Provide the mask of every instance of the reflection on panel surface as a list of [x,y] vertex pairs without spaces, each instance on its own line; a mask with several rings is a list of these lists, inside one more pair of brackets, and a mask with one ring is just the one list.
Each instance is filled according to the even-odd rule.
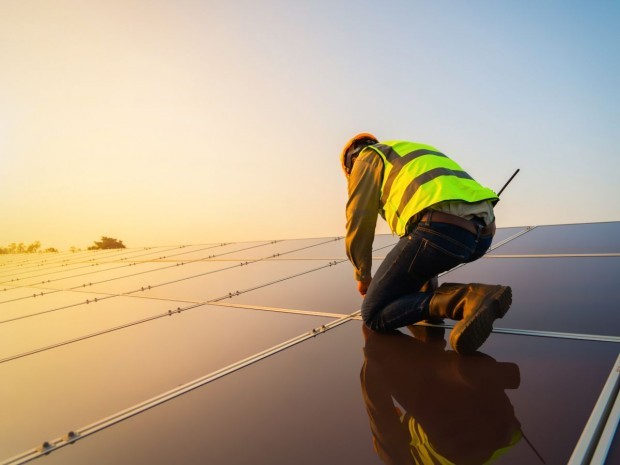
[[287,261],[270,260],[257,262],[227,262],[223,261],[191,262],[178,266],[166,266],[158,265],[159,268],[129,276],[122,279],[95,283],[84,288],[92,293],[111,294],[129,294],[141,297],[197,301],[204,301],[269,283],[295,274],[302,273],[326,266],[329,262],[321,260],[311,261],[295,260]]
[[60,264],[48,264],[31,269],[27,267],[11,270],[11,280],[0,285],[0,303],[13,300],[23,295],[23,288],[28,287],[34,287],[44,292],[50,289],[73,289],[104,281],[121,279],[127,276],[173,266],[168,263],[153,263],[176,254],[188,253],[193,247],[181,247],[158,249],[151,249],[129,255],[118,251],[120,255],[100,257],[98,253],[93,252],[90,259],[85,258],[77,260],[64,261]]
[[280,255],[287,255],[295,251],[307,249],[311,250],[315,247],[332,242],[335,239],[325,238],[316,238],[314,239],[300,239],[248,242],[223,244],[218,247],[209,247],[199,248],[187,253],[179,254],[169,257],[179,261],[206,260],[212,259],[217,260],[254,260],[265,259]]
[[[65,282],[72,278],[87,277],[82,279],[88,280],[90,276],[95,276],[106,271],[129,267],[128,263],[122,262],[117,263],[98,261],[93,263],[89,263],[75,264],[68,267],[39,269],[29,273],[21,273],[18,275],[19,279],[13,282],[1,284],[3,292],[10,293],[12,287],[18,288],[26,286],[44,286],[50,283]],[[0,299],[4,300],[4,296],[0,293]]]
[[220,272],[227,269],[233,269],[238,267],[239,263],[215,262],[190,262],[181,264],[158,263],[149,265],[155,267],[144,273],[141,267],[140,272],[128,274],[124,279],[120,280],[95,282],[87,288],[94,292],[120,294],[142,292],[150,287],[166,286],[181,280],[190,280],[202,275]]
[[53,311],[39,315],[0,324],[0,360],[6,357],[12,356],[83,336],[157,315],[163,314],[185,304],[169,301],[152,301],[127,297],[116,297],[99,301],[91,300],[89,304],[84,304]]
[[[132,250],[92,251],[55,258],[54,254],[48,254],[48,259],[40,259],[36,256],[26,257],[30,260],[24,259],[21,265],[15,266],[3,261],[4,266],[0,266],[0,284],[10,283],[17,284],[21,282],[29,282],[45,275],[45,280],[62,273],[88,273],[101,267],[116,266],[163,256],[174,253],[185,248],[179,245],[178,247],[154,248]],[[6,260],[6,256],[0,258]]]
[[235,297],[231,298],[229,302],[235,304],[239,303],[263,306],[333,313],[349,314],[358,310],[361,304],[361,298],[358,294],[351,265],[347,262],[343,262],[316,272],[310,273]]
[[[153,287],[135,295],[151,298],[169,298],[178,300],[205,301],[244,292],[253,288],[263,286],[294,275],[308,272],[328,266],[329,262],[315,261],[261,261],[247,264],[243,266],[216,262],[203,264],[190,264],[192,267],[190,273],[184,272],[181,278],[186,278],[179,281],[178,272],[176,280],[174,273],[168,279],[162,278],[161,282],[153,283]],[[199,265],[196,269],[195,265]]]
[[297,247],[282,257],[285,259],[324,259],[331,260],[346,259],[345,246],[345,242],[343,238],[335,238],[333,239],[323,239],[319,241],[315,241],[316,245],[309,247]]
[[518,238],[493,251],[497,254],[559,254],[614,253],[620,253],[620,221],[610,223],[581,224],[569,225],[543,226],[537,227]]
[[[496,452],[504,452],[496,463],[509,464],[537,463],[537,453],[548,463],[566,463],[618,353],[614,344],[499,335],[492,335],[482,355],[473,358],[459,357],[444,348],[444,338],[426,342],[404,335],[383,335],[363,341],[360,322],[351,322],[293,347],[59,451],[45,459],[50,463],[80,463],[95,458],[103,463],[317,464],[382,464],[373,447],[372,435],[381,440],[380,454],[425,453],[411,450],[410,425],[416,425],[415,433],[430,440],[436,453],[459,464],[466,458],[487,458]],[[476,441],[460,443],[473,433]],[[581,383],[573,382],[577,373]],[[366,343],[366,361],[362,350]]]
[[[417,457],[441,457],[449,459],[451,463],[487,463],[492,456],[500,456],[495,463],[509,464],[544,463],[566,463],[585,424],[617,354],[617,345],[493,334],[479,352],[471,357],[457,356],[446,341],[449,332],[442,329],[417,327],[411,331],[417,337],[371,334],[367,340],[365,351],[367,362],[363,383],[371,426],[385,456],[395,459],[405,450]],[[429,445],[407,446],[427,440]],[[401,417],[394,415],[394,408],[400,409]],[[393,425],[399,422],[403,428],[395,430]],[[576,375],[580,380],[579,384],[574,382]],[[420,459],[420,463],[432,463]],[[445,463],[436,459],[433,463]]]
[[616,336],[620,335],[620,312],[617,311],[620,300],[620,288],[617,283],[620,272],[620,258],[549,258],[497,259],[485,258],[452,271],[440,278],[440,282],[478,282],[511,286],[513,295],[512,307],[503,319],[496,322],[496,326],[514,328],[607,335]]
[[[339,244],[343,244],[342,240],[335,240],[331,238],[316,238],[314,239],[301,239],[274,241],[261,247],[249,249],[242,249],[234,253],[227,254],[224,258],[247,260],[265,259],[266,258],[282,256],[286,258],[298,257],[308,258],[312,257],[330,259],[329,251],[337,248]],[[337,246],[332,248],[333,244]]]
[[84,305],[87,300],[92,301],[99,296],[95,293],[91,292],[64,292],[53,290],[44,290],[33,288],[22,288],[12,296],[15,300],[4,301],[0,303],[0,322],[48,311],[67,307]]
[[[75,290],[90,289],[94,284],[124,281],[129,276],[147,276],[161,269],[171,268],[176,265],[144,262],[133,263],[108,265],[107,267],[99,266],[91,271],[81,272],[75,271],[68,273],[49,275],[45,277],[49,280],[38,283],[33,283],[32,286],[40,289],[44,292],[48,290]],[[7,291],[7,295],[12,294]]]
[[[0,457],[4,459],[53,438],[122,410],[144,400],[228,365],[326,323],[325,318],[252,311],[240,309],[203,306],[188,311],[23,358],[0,364],[0,438]],[[105,463],[91,458],[83,463]]]

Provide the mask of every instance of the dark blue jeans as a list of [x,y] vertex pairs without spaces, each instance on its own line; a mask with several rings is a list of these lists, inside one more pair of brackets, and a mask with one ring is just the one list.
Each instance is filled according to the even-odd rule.
[[408,325],[429,318],[429,304],[433,292],[420,292],[421,287],[431,278],[460,264],[471,262],[483,256],[490,246],[493,235],[482,236],[450,224],[433,222],[420,222],[404,235],[386,257],[375,273],[361,307],[361,314],[366,326],[377,331],[387,331]]

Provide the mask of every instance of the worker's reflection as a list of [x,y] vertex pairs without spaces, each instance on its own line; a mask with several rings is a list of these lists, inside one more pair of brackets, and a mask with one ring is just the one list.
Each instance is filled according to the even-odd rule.
[[522,436],[519,421],[515,418],[514,409],[503,390],[518,388],[520,381],[519,367],[512,363],[499,363],[490,356],[480,353],[465,357],[445,349],[444,329],[435,327],[410,326],[413,337],[397,332],[385,334],[363,329],[366,342],[364,349],[365,359],[361,372],[362,389],[369,417],[375,449],[386,464],[481,464],[490,463],[518,442]]

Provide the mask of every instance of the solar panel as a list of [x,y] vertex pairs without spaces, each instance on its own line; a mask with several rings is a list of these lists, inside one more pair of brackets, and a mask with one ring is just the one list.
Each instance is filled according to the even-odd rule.
[[[498,229],[491,252],[482,259],[444,274],[439,281],[499,283],[513,287],[513,306],[475,356],[457,356],[446,342],[451,323],[436,327],[416,325],[388,335],[364,332],[357,312],[361,303],[341,237],[225,244],[209,244],[38,255],[0,256],[0,461],[4,463],[59,463],[375,464],[436,454],[455,463],[482,463],[490,459],[502,464],[566,463],[582,455],[618,463],[618,384],[620,341],[619,290],[616,282],[620,272],[620,222]],[[374,262],[377,267],[398,238],[380,234],[374,242]]]
[[618,336],[620,332],[620,312],[617,311],[620,300],[620,289],[617,284],[620,273],[620,257],[560,257],[556,258],[483,258],[477,262],[450,272],[443,276],[440,281],[466,282],[474,279],[485,282],[511,285],[513,293],[513,304],[510,311],[499,324],[512,328]]

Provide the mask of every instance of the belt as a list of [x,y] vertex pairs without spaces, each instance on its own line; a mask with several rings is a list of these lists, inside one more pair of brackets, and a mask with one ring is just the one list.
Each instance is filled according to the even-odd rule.
[[[426,212],[420,219],[420,222],[424,221],[429,223],[433,222],[451,224],[466,230],[476,235],[478,234],[478,229],[476,223],[470,220],[466,220],[466,219],[439,211],[435,211],[431,210]],[[480,235],[483,236],[493,235],[495,232],[495,223],[494,221],[480,229]]]

